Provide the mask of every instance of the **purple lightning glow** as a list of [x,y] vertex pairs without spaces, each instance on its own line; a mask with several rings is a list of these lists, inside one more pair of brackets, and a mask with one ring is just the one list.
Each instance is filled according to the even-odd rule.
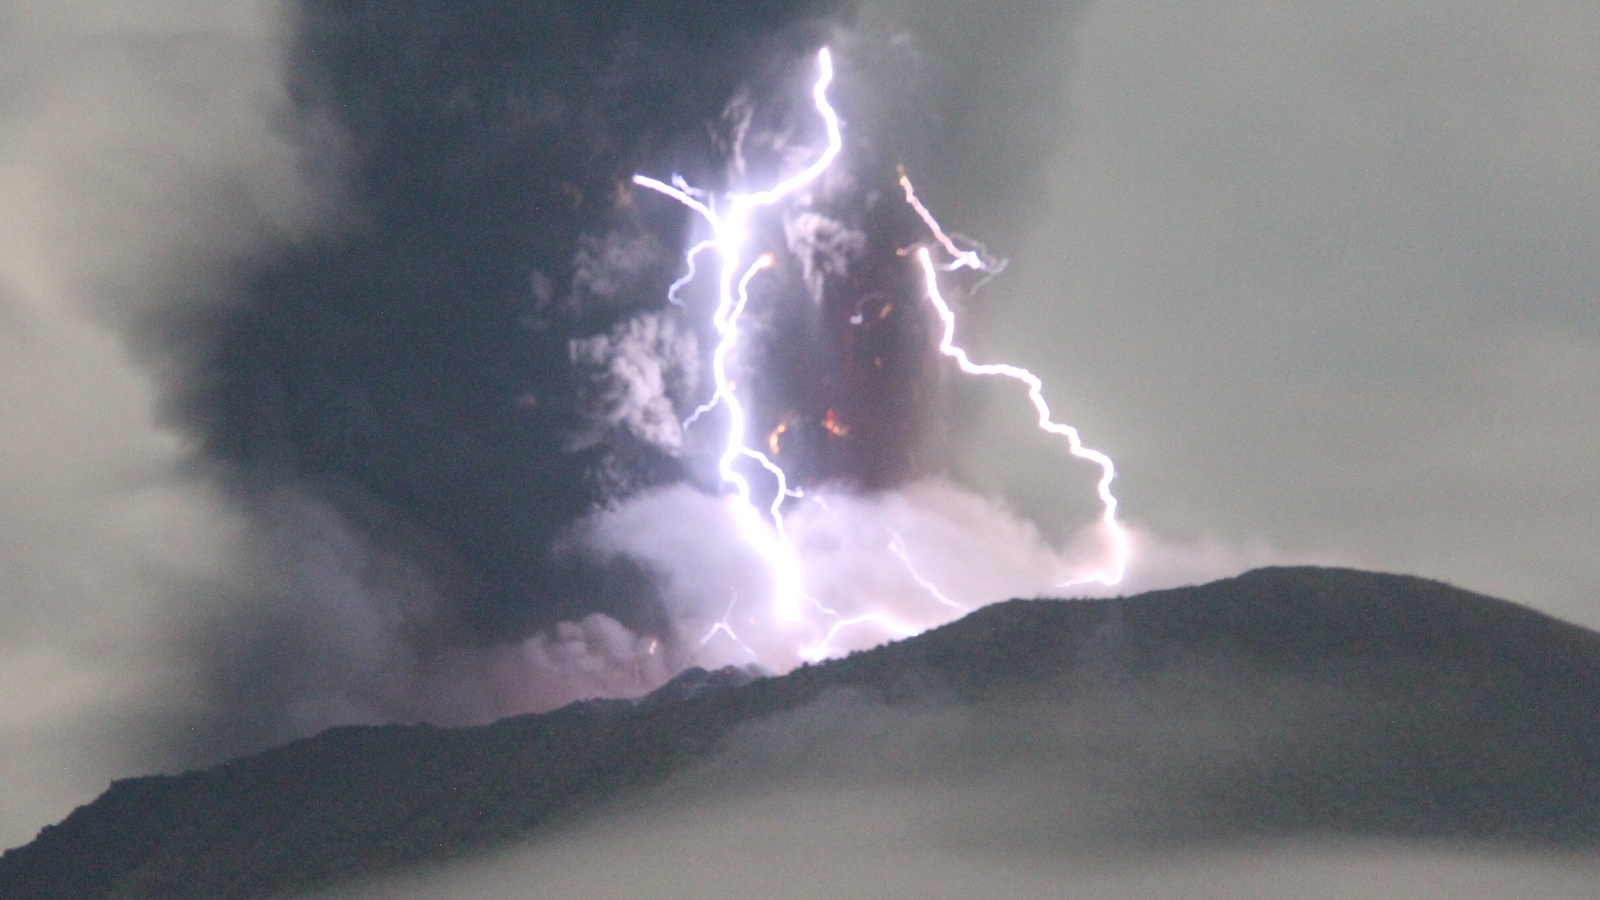
[[911,559],[902,537],[899,533],[891,531],[891,540],[888,546],[889,551],[901,561],[914,581],[940,603],[964,614],[973,610],[955,602],[945,595],[937,585],[923,576],[917,569]]
[[698,646],[702,648],[720,633],[723,634],[748,655],[753,658],[758,658],[758,654],[742,640],[732,626],[730,622],[738,598],[736,593],[730,601],[723,615],[702,638]]
[[836,620],[829,628],[822,639],[813,644],[800,648],[800,657],[809,662],[817,662],[839,654],[834,642],[845,629],[863,625],[873,625],[901,639],[915,636],[926,630],[923,626],[908,623],[888,614],[874,612]]
[[[750,219],[758,209],[771,206],[811,184],[826,171],[843,148],[839,118],[826,97],[833,75],[831,52],[825,47],[818,54],[819,77],[813,88],[814,103],[827,129],[828,145],[809,167],[763,192],[728,195],[726,212],[719,212],[711,202],[702,202],[695,191],[677,177],[672,185],[641,175],[634,175],[634,183],[670,196],[699,214],[712,229],[713,238],[696,246],[688,255],[689,271],[669,290],[669,299],[694,276],[694,258],[710,246],[720,255],[718,302],[712,322],[720,338],[713,355],[713,375],[716,385],[713,397],[687,420],[687,424],[720,405],[727,407],[729,418],[727,437],[719,463],[719,473],[724,482],[732,485],[741,503],[734,512],[747,539],[770,561],[776,586],[775,610],[780,621],[798,622],[804,593],[798,558],[787,534],[781,510],[784,499],[796,494],[789,489],[785,473],[767,455],[745,443],[746,415],[727,372],[727,359],[739,342],[739,319],[748,304],[750,280],[774,263],[770,256],[763,255],[747,266],[743,265]],[[767,528],[752,503],[750,482],[734,466],[741,458],[753,460],[774,477],[778,486],[769,509],[771,529]]]
[[[679,291],[697,278],[697,259],[708,250],[718,254],[717,303],[710,322],[719,337],[712,356],[713,395],[684,421],[685,429],[719,406],[727,412],[727,434],[717,466],[721,480],[733,490],[726,500],[738,532],[764,559],[773,583],[772,612],[777,622],[806,630],[821,638],[797,649],[801,659],[816,660],[836,655],[835,641],[842,630],[869,624],[903,638],[925,629],[887,612],[872,611],[848,616],[821,604],[807,594],[799,552],[792,541],[781,510],[786,500],[802,493],[790,487],[784,470],[747,440],[747,413],[727,368],[741,338],[740,321],[749,305],[751,282],[776,262],[768,253],[747,261],[752,218],[762,209],[772,207],[816,182],[842,152],[840,119],[826,97],[834,74],[831,54],[825,47],[817,56],[819,76],[812,90],[814,105],[826,128],[827,145],[808,167],[761,192],[728,194],[722,201],[674,176],[669,183],[638,174],[632,182],[671,198],[696,213],[710,227],[712,236],[687,251],[687,271],[668,288],[668,300],[682,309]],[[1104,509],[1101,519],[1112,545],[1112,562],[1102,571],[1066,582],[1064,586],[1091,582],[1118,583],[1126,568],[1130,544],[1116,517],[1117,502],[1109,488],[1116,471],[1108,456],[1083,446],[1075,428],[1052,421],[1039,379],[1027,370],[1007,365],[976,365],[953,342],[955,317],[939,291],[937,272],[967,269],[982,273],[985,281],[1003,269],[1006,261],[991,258],[977,242],[964,249],[936,220],[916,196],[909,179],[900,176],[907,200],[951,260],[937,265],[927,247],[916,250],[926,281],[926,294],[945,324],[940,352],[955,359],[963,372],[976,375],[1000,375],[1025,383],[1039,416],[1039,428],[1067,438],[1073,455],[1097,463],[1103,472],[1097,489]],[[957,613],[967,611],[916,570],[901,536],[894,534],[888,548],[927,595]],[[763,508],[753,499],[751,483],[739,467],[751,463],[760,466],[777,484],[771,502]],[[752,652],[731,626],[733,604],[700,643],[702,647],[720,631],[746,651]],[[807,606],[833,619],[827,626],[804,620]]]

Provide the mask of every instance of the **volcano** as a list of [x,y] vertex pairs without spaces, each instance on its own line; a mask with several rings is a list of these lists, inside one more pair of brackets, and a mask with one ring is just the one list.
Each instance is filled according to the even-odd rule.
[[[644,699],[592,701],[474,728],[344,727],[205,771],[127,779],[0,859],[0,896],[22,900],[133,898],[255,898],[309,890],[546,839],[590,815],[668,789],[691,793],[743,752],[743,781],[760,789],[844,778],[839,748],[856,748],[867,761],[846,769],[875,778],[900,770],[913,786],[981,780],[996,771],[1022,772],[1030,803],[1007,812],[1032,840],[1161,850],[1263,840],[1325,838],[1466,842],[1518,851],[1581,853],[1600,849],[1600,635],[1507,602],[1419,578],[1326,568],[1265,568],[1215,583],[1106,600],[1019,600],[996,604],[917,637],[770,678],[739,670],[691,670]],[[948,723],[957,721],[987,749],[963,758]],[[763,733],[784,735],[751,765],[748,747]],[[1065,790],[1063,778],[1115,794]]]

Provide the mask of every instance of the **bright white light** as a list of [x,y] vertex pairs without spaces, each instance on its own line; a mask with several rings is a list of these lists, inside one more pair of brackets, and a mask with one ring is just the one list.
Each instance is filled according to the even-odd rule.
[[[913,580],[944,609],[912,621],[865,598],[866,611],[831,609],[807,594],[801,557],[782,515],[785,501],[802,493],[790,487],[784,470],[747,439],[748,415],[727,368],[741,338],[740,321],[750,304],[750,284],[776,261],[768,254],[749,259],[751,222],[759,211],[776,205],[815,182],[834,162],[843,148],[840,121],[826,94],[834,75],[831,55],[825,47],[817,56],[819,75],[812,90],[815,107],[826,128],[827,144],[810,166],[764,190],[718,198],[675,177],[669,182],[635,174],[633,183],[671,198],[697,214],[711,229],[712,236],[688,250],[685,273],[670,286],[667,299],[682,309],[679,291],[697,278],[697,257],[710,250],[718,254],[717,303],[710,321],[718,336],[711,367],[715,388],[712,396],[683,422],[686,429],[717,408],[725,410],[728,430],[718,462],[719,478],[732,489],[727,502],[736,531],[763,559],[772,580],[771,620],[795,634],[794,651],[801,659],[815,660],[837,655],[840,632],[867,626],[886,636],[908,637],[967,611],[915,568],[905,542],[896,532],[886,549],[900,560]],[[1006,263],[992,258],[974,241],[968,248],[944,230],[916,196],[910,181],[901,173],[906,198],[951,260],[940,265],[926,247],[917,251],[929,299],[945,324],[939,351],[956,360],[963,372],[976,375],[999,375],[1023,382],[1037,411],[1041,430],[1067,438],[1072,454],[1100,465],[1102,473],[1097,489],[1104,508],[1101,519],[1111,546],[1111,562],[1092,574],[1065,582],[1063,586],[1093,582],[1117,584],[1125,572],[1131,542],[1116,519],[1117,502],[1109,487],[1116,473],[1110,457],[1082,445],[1075,428],[1052,421],[1039,379],[1027,370],[1003,364],[977,365],[953,342],[955,317],[939,291],[938,272],[968,269],[992,278]],[[738,468],[748,459],[772,476],[776,486],[770,504],[757,503],[749,479]],[[719,632],[749,650],[732,625],[734,602],[701,642],[701,647]]]
[[771,561],[775,587],[774,612],[780,621],[793,623],[801,620],[804,590],[798,558],[786,533],[781,508],[785,499],[792,495],[784,471],[766,455],[746,442],[746,414],[727,372],[727,360],[739,342],[739,320],[749,302],[749,286],[754,277],[774,263],[771,257],[764,254],[748,265],[744,263],[750,219],[761,208],[770,207],[815,181],[832,163],[843,147],[839,118],[827,100],[827,89],[833,78],[832,56],[826,47],[818,53],[819,77],[813,88],[814,102],[827,130],[828,144],[811,166],[762,192],[728,195],[726,213],[721,213],[678,177],[672,185],[641,175],[634,175],[634,183],[669,196],[699,214],[712,229],[713,238],[696,246],[688,254],[688,271],[669,290],[669,299],[677,303],[677,291],[695,277],[694,261],[700,252],[713,247],[720,257],[718,303],[711,322],[720,337],[713,355],[714,395],[685,421],[686,426],[718,406],[726,407],[729,419],[726,441],[719,462],[719,474],[751,511],[755,509],[748,480],[735,467],[740,458],[753,460],[775,478],[777,488],[768,510],[770,525],[743,511],[736,512],[742,533]]
[[939,348],[943,354],[955,360],[962,371],[972,375],[1005,377],[1024,383],[1038,417],[1039,429],[1067,438],[1072,455],[1096,463],[1102,471],[1096,489],[1102,503],[1101,520],[1111,544],[1111,559],[1104,570],[1062,582],[1059,586],[1065,587],[1094,582],[1110,585],[1119,584],[1125,573],[1130,551],[1130,542],[1116,515],[1118,503],[1109,486],[1115,477],[1115,465],[1108,455],[1084,446],[1075,427],[1052,421],[1050,408],[1044,398],[1042,380],[1026,369],[1006,364],[977,364],[972,362],[964,349],[954,345],[955,316],[940,292],[936,268],[930,251],[926,247],[917,249],[916,254],[924,274],[927,296],[943,322],[943,332]]

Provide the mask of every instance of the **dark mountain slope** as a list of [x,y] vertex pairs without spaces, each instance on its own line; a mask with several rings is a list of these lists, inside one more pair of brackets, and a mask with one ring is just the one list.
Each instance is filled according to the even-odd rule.
[[[1316,833],[1485,840],[1523,847],[1600,849],[1600,635],[1502,601],[1414,578],[1318,568],[1274,568],[1207,585],[1108,601],[1015,601],[989,607],[929,634],[773,679],[689,676],[643,702],[597,701],[466,730],[417,727],[343,728],[207,771],[118,781],[100,798],[0,859],[0,896],[8,898],[245,898],[305,888],[495,846],[708,757],[740,724],[798,709],[831,691],[848,688],[892,705],[993,707],[1042,702],[1066,704],[1204,671],[1226,683],[1217,721],[1275,720],[1284,735],[1273,754],[1221,761],[1191,774],[1191,802],[1154,820],[1125,822],[1124,835],[1148,841],[1207,841]],[[1313,686],[1320,699],[1313,721],[1285,699],[1285,685]],[[1135,757],[1147,751],[1136,736],[1111,739],[1101,751]]]

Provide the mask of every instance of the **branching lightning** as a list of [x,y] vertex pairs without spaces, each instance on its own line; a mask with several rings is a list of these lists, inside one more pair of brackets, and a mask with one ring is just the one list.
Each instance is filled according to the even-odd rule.
[[[712,356],[713,395],[683,422],[686,429],[716,408],[725,410],[727,431],[718,463],[719,477],[732,490],[728,500],[740,533],[768,562],[774,585],[773,614],[780,623],[801,624],[806,603],[834,619],[817,642],[799,648],[802,659],[821,659],[834,653],[834,640],[845,629],[869,623],[903,638],[923,629],[886,613],[872,612],[848,617],[817,602],[806,594],[799,555],[785,525],[782,507],[788,498],[802,496],[799,490],[790,488],[785,471],[747,439],[748,417],[728,368],[741,337],[740,321],[750,303],[750,284],[776,261],[767,253],[749,260],[752,217],[814,184],[839,156],[843,146],[840,121],[826,94],[834,75],[831,53],[825,47],[817,56],[819,75],[812,89],[813,103],[826,129],[827,144],[810,166],[762,191],[729,194],[721,200],[673,175],[670,183],[635,174],[633,183],[675,200],[699,216],[711,229],[711,237],[688,250],[686,272],[668,288],[668,301],[682,309],[679,291],[696,279],[698,257],[709,250],[718,254],[717,303],[710,322],[719,337]],[[1111,562],[1102,570],[1064,585],[1099,582],[1109,585],[1121,581],[1129,555],[1129,539],[1116,517],[1117,501],[1109,489],[1116,472],[1110,457],[1083,445],[1075,428],[1054,421],[1043,397],[1043,383],[1028,370],[1004,364],[974,364],[954,342],[955,316],[939,290],[938,273],[966,269],[983,275],[978,286],[1004,269],[1006,260],[994,258],[977,242],[960,240],[945,232],[916,195],[909,179],[900,173],[906,200],[950,259],[938,263],[927,246],[916,250],[928,297],[945,326],[938,349],[968,374],[1005,377],[1025,383],[1042,431],[1065,437],[1074,456],[1096,463],[1102,469],[1097,491],[1103,505],[1101,519],[1111,544]],[[904,564],[912,579],[939,603],[962,613],[969,609],[951,600],[916,570],[902,538],[894,532],[888,550]],[[751,482],[740,469],[754,463],[776,482],[772,501],[763,508],[754,500]],[[701,647],[720,631],[752,654],[731,626],[732,604],[701,642]],[[848,433],[830,412],[825,426],[838,437]],[[783,424],[764,439],[775,456]],[[859,305],[853,323],[862,319]]]
[[712,626],[710,630],[704,635],[699,643],[701,649],[720,633],[726,635],[731,641],[752,658],[759,658],[758,654],[743,641],[732,627],[730,623],[734,608],[737,602],[737,593],[729,602],[722,618]]
[[[776,611],[780,621],[793,622],[799,620],[804,592],[798,558],[786,532],[780,506],[791,494],[785,473],[767,455],[746,443],[746,415],[727,372],[727,360],[739,341],[739,319],[748,304],[750,281],[774,261],[764,254],[746,267],[744,261],[750,221],[757,210],[772,206],[814,182],[830,167],[842,149],[842,134],[838,115],[828,101],[827,90],[833,78],[832,53],[825,47],[818,54],[819,77],[813,88],[814,104],[826,127],[827,146],[809,167],[766,190],[753,193],[728,195],[726,211],[719,212],[711,202],[701,202],[698,192],[676,177],[671,185],[642,175],[634,175],[634,183],[672,197],[700,215],[712,230],[712,237],[689,252],[690,269],[670,290],[669,299],[676,299],[676,292],[694,276],[693,261],[702,250],[714,247],[721,260],[718,283],[718,302],[712,322],[720,338],[713,356],[713,375],[716,386],[712,399],[688,418],[686,425],[720,405],[727,408],[729,420],[726,442],[719,461],[719,473],[724,482],[733,486],[742,505],[734,511],[746,536],[771,562],[777,587]],[[740,458],[753,460],[774,477],[778,486],[769,510],[772,525],[770,531],[755,512],[749,482],[735,467]]]
[[670,285],[667,292],[667,300],[675,306],[682,308],[684,304],[677,292],[695,280],[697,273],[696,260],[701,252],[715,248],[715,241],[707,240],[696,244],[686,255],[686,272]]
[[1131,551],[1129,538],[1117,519],[1118,502],[1110,488],[1116,473],[1113,461],[1104,453],[1085,447],[1075,427],[1053,421],[1050,409],[1044,399],[1042,381],[1029,370],[1005,364],[974,364],[964,349],[954,345],[955,315],[943,297],[938,284],[938,272],[968,269],[985,273],[980,285],[1004,269],[1006,260],[991,258],[980,244],[964,250],[942,227],[916,195],[913,184],[902,168],[899,179],[907,201],[951,259],[944,264],[935,264],[930,250],[924,246],[916,251],[924,276],[926,294],[943,322],[943,332],[939,348],[941,353],[955,360],[963,372],[974,375],[1007,377],[1027,385],[1029,398],[1036,410],[1040,430],[1067,438],[1072,455],[1096,464],[1102,469],[1096,490],[1102,503],[1101,519],[1111,545],[1111,561],[1104,571],[1061,582],[1059,588],[1089,583],[1118,584],[1124,576]]
[[[1071,454],[1094,463],[1102,470],[1096,489],[1102,504],[1101,520],[1111,544],[1111,562],[1103,571],[1065,581],[1057,586],[1066,587],[1088,583],[1117,584],[1123,579],[1131,549],[1130,539],[1116,517],[1118,501],[1109,488],[1116,475],[1114,463],[1108,455],[1084,445],[1076,428],[1053,421],[1050,409],[1044,398],[1042,381],[1029,370],[1006,364],[974,364],[964,349],[954,344],[955,315],[943,297],[938,284],[938,269],[928,248],[922,247],[916,250],[917,259],[923,271],[927,297],[934,306],[944,326],[939,348],[943,354],[955,360],[962,371],[968,374],[984,376],[1000,376],[1018,381],[1027,386],[1029,398],[1038,416],[1037,425],[1043,431],[1067,438]],[[909,196],[913,196],[909,181],[902,177]]]
[[800,648],[800,657],[811,662],[820,661],[836,654],[837,651],[833,643],[841,632],[848,628],[869,624],[874,625],[900,638],[912,637],[924,631],[923,627],[910,624],[884,613],[868,613],[840,619],[831,625],[822,639],[813,644]]
[[888,548],[903,564],[914,581],[940,603],[964,614],[970,612],[971,609],[953,601],[934,583],[923,576],[914,565],[906,548],[903,539],[899,533],[891,531],[891,539]]

